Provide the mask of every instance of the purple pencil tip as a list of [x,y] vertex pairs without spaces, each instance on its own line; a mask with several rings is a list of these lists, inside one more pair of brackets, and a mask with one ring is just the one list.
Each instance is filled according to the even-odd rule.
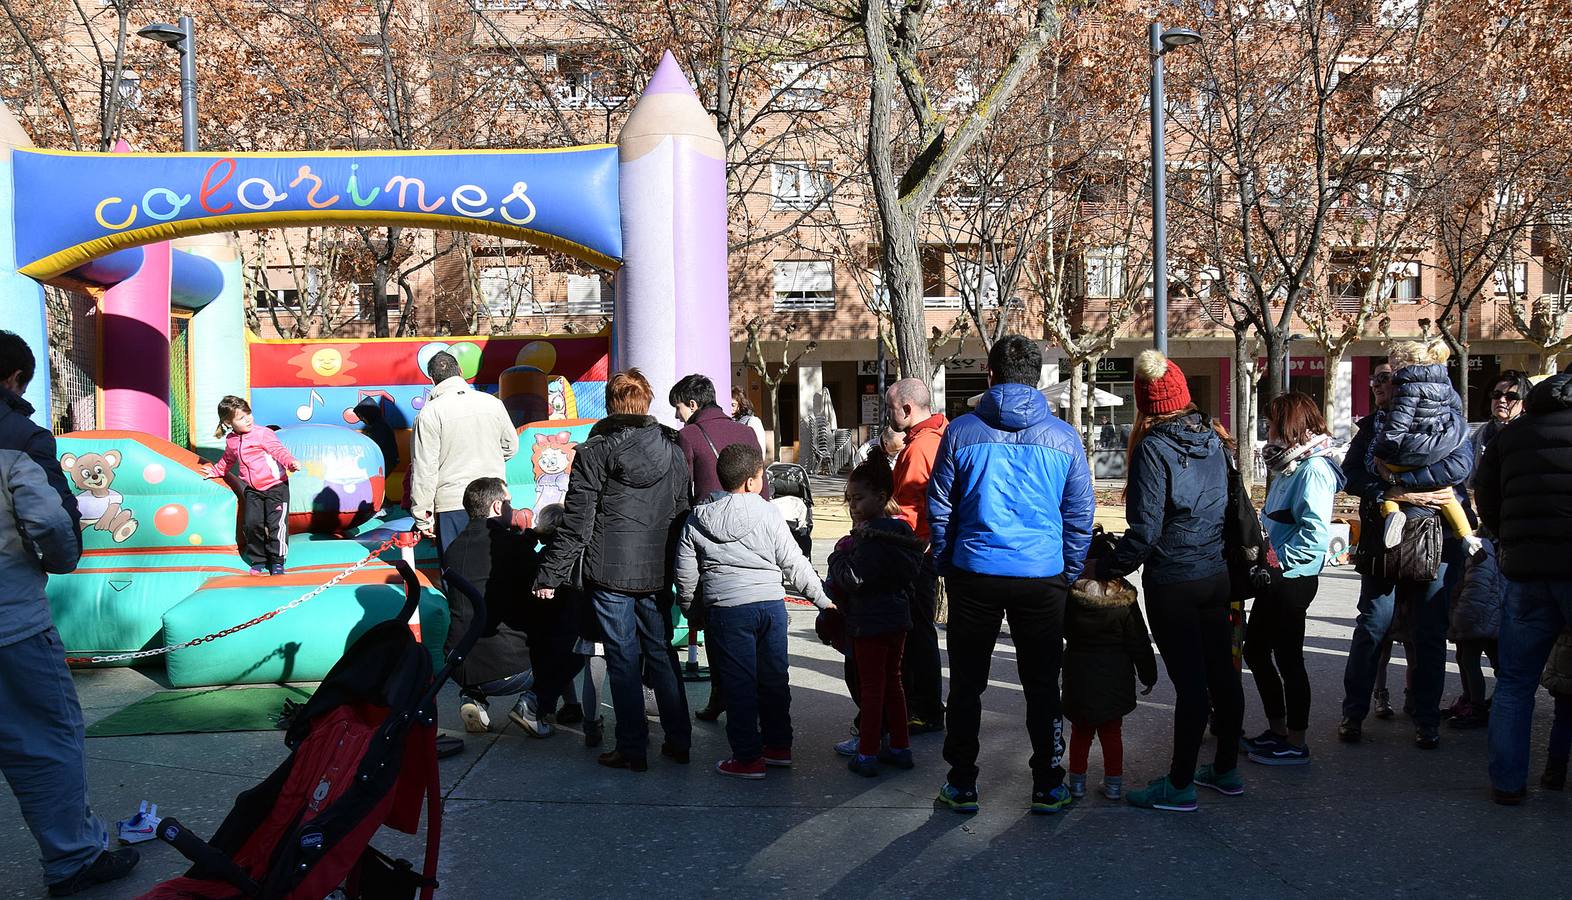
[[645,87],[644,95],[667,93],[681,93],[693,95],[693,90],[685,74],[669,50],[664,52],[661,60],[656,70]]

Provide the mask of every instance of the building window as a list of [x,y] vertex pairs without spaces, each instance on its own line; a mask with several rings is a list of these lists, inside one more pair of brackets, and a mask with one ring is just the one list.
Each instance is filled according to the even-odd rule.
[[996,273],[992,270],[975,264],[961,263],[958,268],[959,291],[963,302],[969,307],[990,309],[999,307],[999,293]]
[[[142,93],[139,74],[122,68],[118,88],[118,108],[122,110],[134,111],[140,108]],[[114,86],[114,66],[105,66],[103,74],[105,111],[107,114],[110,92]]]
[[260,288],[253,293],[254,307],[258,310],[271,310],[292,311],[300,309],[300,292],[293,288],[284,289]]
[[1085,262],[1086,295],[1090,297],[1109,298],[1122,296],[1125,289],[1125,254],[1123,248],[1106,248],[1086,253]]
[[821,68],[814,68],[811,63],[801,61],[775,62],[772,67],[775,80],[775,103],[778,108],[793,110],[818,110],[823,108],[823,96],[828,86],[827,73]]
[[1510,265],[1511,277],[1511,283],[1509,287],[1507,280],[1508,274],[1508,266],[1502,266],[1493,273],[1494,292],[1498,295],[1510,295],[1520,297],[1526,294],[1527,264],[1522,262]]
[[507,317],[518,313],[529,314],[533,308],[533,281],[528,271],[521,267],[508,267],[497,266],[478,269],[477,284],[481,303],[488,315],[495,317]]
[[1420,262],[1412,260],[1390,264],[1388,275],[1391,284],[1391,297],[1396,303],[1415,303],[1421,299],[1422,288]]
[[773,209],[803,209],[813,207],[829,193],[829,170],[824,163],[800,161],[773,162],[771,166]]
[[774,263],[774,306],[777,311],[833,310],[835,305],[833,286],[833,263],[826,260],[788,260]]
[[611,313],[613,304],[613,294],[606,282],[598,275],[568,274],[567,281],[568,315],[594,315]]

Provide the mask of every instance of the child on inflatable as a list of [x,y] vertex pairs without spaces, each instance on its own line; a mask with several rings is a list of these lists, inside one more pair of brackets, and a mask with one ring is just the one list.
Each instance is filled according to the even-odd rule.
[[250,406],[242,397],[224,396],[218,406],[219,426],[214,436],[226,438],[224,454],[216,464],[205,467],[204,477],[222,479],[232,470],[243,486],[243,523],[244,545],[241,552],[253,575],[284,575],[288,548],[286,519],[289,503],[288,473],[300,471],[300,466],[270,428],[256,428]]

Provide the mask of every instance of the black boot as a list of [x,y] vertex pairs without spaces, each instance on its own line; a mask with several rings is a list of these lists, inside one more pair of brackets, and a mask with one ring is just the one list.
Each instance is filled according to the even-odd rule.
[[1541,779],[1541,786],[1550,790],[1560,791],[1564,789],[1568,765],[1567,758],[1547,760],[1546,767]]

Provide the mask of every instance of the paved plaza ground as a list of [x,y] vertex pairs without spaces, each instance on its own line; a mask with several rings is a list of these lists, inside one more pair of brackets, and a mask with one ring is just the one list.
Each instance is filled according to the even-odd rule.
[[[1357,580],[1350,570],[1331,570],[1310,613],[1307,652],[1316,693],[1311,735],[1314,764],[1304,768],[1269,768],[1244,762],[1248,793],[1235,799],[1202,791],[1200,811],[1190,814],[1143,812],[1092,794],[1065,815],[1031,817],[1023,700],[1009,638],[1001,640],[985,701],[980,814],[969,818],[932,805],[945,773],[938,734],[915,738],[917,769],[868,780],[850,774],[831,750],[852,716],[835,653],[814,638],[812,610],[791,607],[791,647],[796,766],[754,783],[722,778],[710,769],[727,751],[721,726],[696,724],[692,765],[683,767],[655,757],[647,775],[602,769],[573,728],[546,740],[526,739],[515,726],[470,742],[464,754],[441,764],[446,803],[439,897],[680,896],[774,897],[1134,895],[1233,897],[1332,896],[1566,897],[1572,864],[1566,850],[1572,798],[1536,789],[1550,713],[1543,693],[1536,716],[1533,791],[1525,806],[1505,809],[1487,801],[1484,731],[1444,731],[1439,751],[1417,750],[1408,721],[1368,722],[1365,743],[1350,747],[1335,740],[1344,656],[1355,611]],[[125,816],[145,797],[204,834],[216,827],[237,793],[255,784],[285,756],[281,732],[89,739],[88,750],[93,803],[108,818]],[[1172,692],[1165,678],[1125,724],[1126,784],[1140,784],[1166,771]],[[0,796],[0,897],[43,896],[35,848],[8,791]],[[121,669],[79,672],[76,682],[89,723],[162,687],[144,673]],[[83,896],[127,897],[186,868],[173,849],[151,842],[134,877]],[[384,831],[377,845],[417,860],[423,840]],[[1262,728],[1258,699],[1247,675],[1247,729]],[[456,691],[444,693],[444,727],[458,729]],[[708,686],[689,685],[690,703],[701,706]],[[1099,756],[1094,748],[1090,781],[1100,781]],[[1392,668],[1392,684],[1401,688],[1400,659]],[[815,554],[820,563],[831,545],[820,539]]]

